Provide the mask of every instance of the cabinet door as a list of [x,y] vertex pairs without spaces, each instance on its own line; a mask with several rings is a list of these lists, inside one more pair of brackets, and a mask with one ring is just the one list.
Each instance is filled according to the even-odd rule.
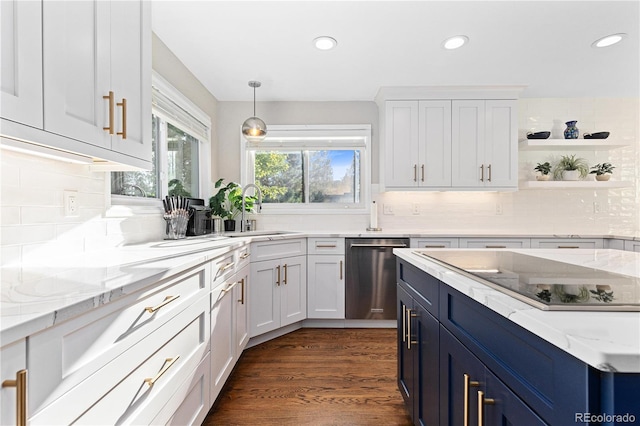
[[418,158],[420,162],[418,171],[419,177],[419,185],[423,187],[451,187],[451,101],[419,101],[419,144],[420,152]]
[[518,182],[518,158],[517,125],[517,100],[486,100],[485,105],[485,138],[483,163],[485,167],[485,186],[500,187],[516,187]]
[[[0,350],[0,384],[7,380],[16,380],[18,371],[26,369],[26,344],[24,339],[17,342],[4,346]],[[16,412],[17,388],[15,387],[2,386],[0,389],[0,424],[5,425],[17,424]]]
[[248,264],[237,273],[236,280],[237,283],[234,289],[234,295],[233,299],[235,304],[235,352],[236,358],[238,358],[246,346],[249,340],[248,315],[248,288],[250,284],[250,268]]
[[453,100],[452,105],[452,187],[477,187],[484,186],[484,182],[488,177],[488,171],[483,163],[485,128],[485,100]]
[[387,101],[385,109],[385,155],[384,160],[385,168],[385,186],[390,188],[399,187],[413,187],[418,186],[418,176],[420,164],[419,155],[419,125],[418,101]]
[[414,308],[410,312],[408,338],[412,341],[410,349],[418,352],[414,359],[414,376],[416,380],[415,387],[418,391],[414,403],[414,414],[419,424],[427,426],[439,424],[439,323],[431,314],[419,304],[414,301]]
[[313,255],[308,257],[308,318],[328,318],[345,319],[344,255]]
[[[440,408],[441,424],[450,426],[465,425],[474,425],[478,424],[477,406],[478,402],[478,390],[485,391],[485,366],[441,325],[439,334],[440,342]],[[526,424],[518,422],[514,424]]]
[[224,289],[219,292],[214,289],[212,293],[216,299],[211,301],[211,373],[211,394],[214,398],[217,396],[233,368],[235,359],[235,337],[233,332],[234,314],[233,310],[234,306],[233,289],[226,291],[235,281],[231,280],[223,285]]
[[251,284],[248,288],[250,315],[250,338],[276,329],[280,327],[280,308],[281,304],[280,295],[280,289],[282,276],[282,272],[279,260],[268,260],[259,262],[251,263]]
[[280,326],[285,326],[306,319],[307,315],[307,284],[306,279],[307,275],[306,264],[306,256],[295,256],[297,257],[286,258],[282,260],[281,265],[282,274],[281,278],[280,293],[281,303],[280,322]]
[[2,73],[1,78],[1,117],[41,129],[43,125],[42,102],[42,3],[33,1],[3,0],[0,4],[1,28]]
[[[113,1],[111,5],[110,23],[111,27],[111,54],[110,58],[111,68],[111,89],[114,93],[119,104],[126,99],[126,138],[122,135],[117,135],[112,138],[112,150],[139,158],[148,161],[152,161],[151,132],[151,39],[150,10],[151,2],[145,1]],[[123,132],[123,119],[125,112],[122,105],[117,105],[115,113],[115,122],[116,132]]]
[[109,126],[109,101],[102,98],[110,93],[110,26],[109,17],[110,2],[93,0],[94,1],[63,1],[43,2],[43,39],[44,97],[44,130],[105,148],[110,148],[111,140],[109,133],[102,128]]
[[413,411],[415,395],[414,394],[415,389],[414,364],[415,351],[410,351],[410,344],[407,340],[408,334],[408,311],[413,307],[413,300],[408,293],[399,286],[397,286],[397,316],[398,322],[397,326],[398,334],[398,349],[397,353],[398,365],[397,379],[398,381],[398,387],[407,407],[408,407],[412,418],[414,417]]
[[478,423],[490,426],[514,425],[543,426],[547,424],[541,419],[515,394],[501,381],[494,375],[488,371],[486,373],[486,391],[483,396],[485,403],[483,406],[483,423]]

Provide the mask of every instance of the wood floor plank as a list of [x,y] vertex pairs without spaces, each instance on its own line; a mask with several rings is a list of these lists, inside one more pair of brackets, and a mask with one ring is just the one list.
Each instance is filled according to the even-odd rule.
[[397,387],[396,341],[397,331],[393,329],[302,329],[244,351],[242,356],[215,404],[203,423],[203,426],[242,425],[412,425]]

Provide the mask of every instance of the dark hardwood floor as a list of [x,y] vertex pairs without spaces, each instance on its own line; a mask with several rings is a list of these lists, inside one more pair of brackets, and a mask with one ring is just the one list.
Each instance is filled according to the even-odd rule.
[[411,421],[404,407],[402,397],[397,388],[396,379],[396,329],[302,329],[246,350],[203,424],[207,426],[222,425],[410,425]]

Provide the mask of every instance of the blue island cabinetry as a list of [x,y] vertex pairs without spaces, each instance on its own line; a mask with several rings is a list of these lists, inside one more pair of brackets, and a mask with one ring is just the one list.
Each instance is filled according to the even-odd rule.
[[[602,371],[594,368],[428,274],[403,259],[398,258],[398,385],[415,425],[469,426],[474,425],[601,425],[629,424],[629,418],[640,423],[640,405],[637,396],[640,374],[624,374]],[[626,415],[626,424],[614,415]]]

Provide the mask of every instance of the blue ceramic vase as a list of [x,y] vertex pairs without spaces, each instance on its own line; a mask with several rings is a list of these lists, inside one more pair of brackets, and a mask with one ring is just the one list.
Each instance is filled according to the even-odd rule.
[[577,139],[579,134],[579,129],[575,126],[577,122],[578,121],[569,121],[565,123],[567,127],[564,131],[564,138],[567,139]]

